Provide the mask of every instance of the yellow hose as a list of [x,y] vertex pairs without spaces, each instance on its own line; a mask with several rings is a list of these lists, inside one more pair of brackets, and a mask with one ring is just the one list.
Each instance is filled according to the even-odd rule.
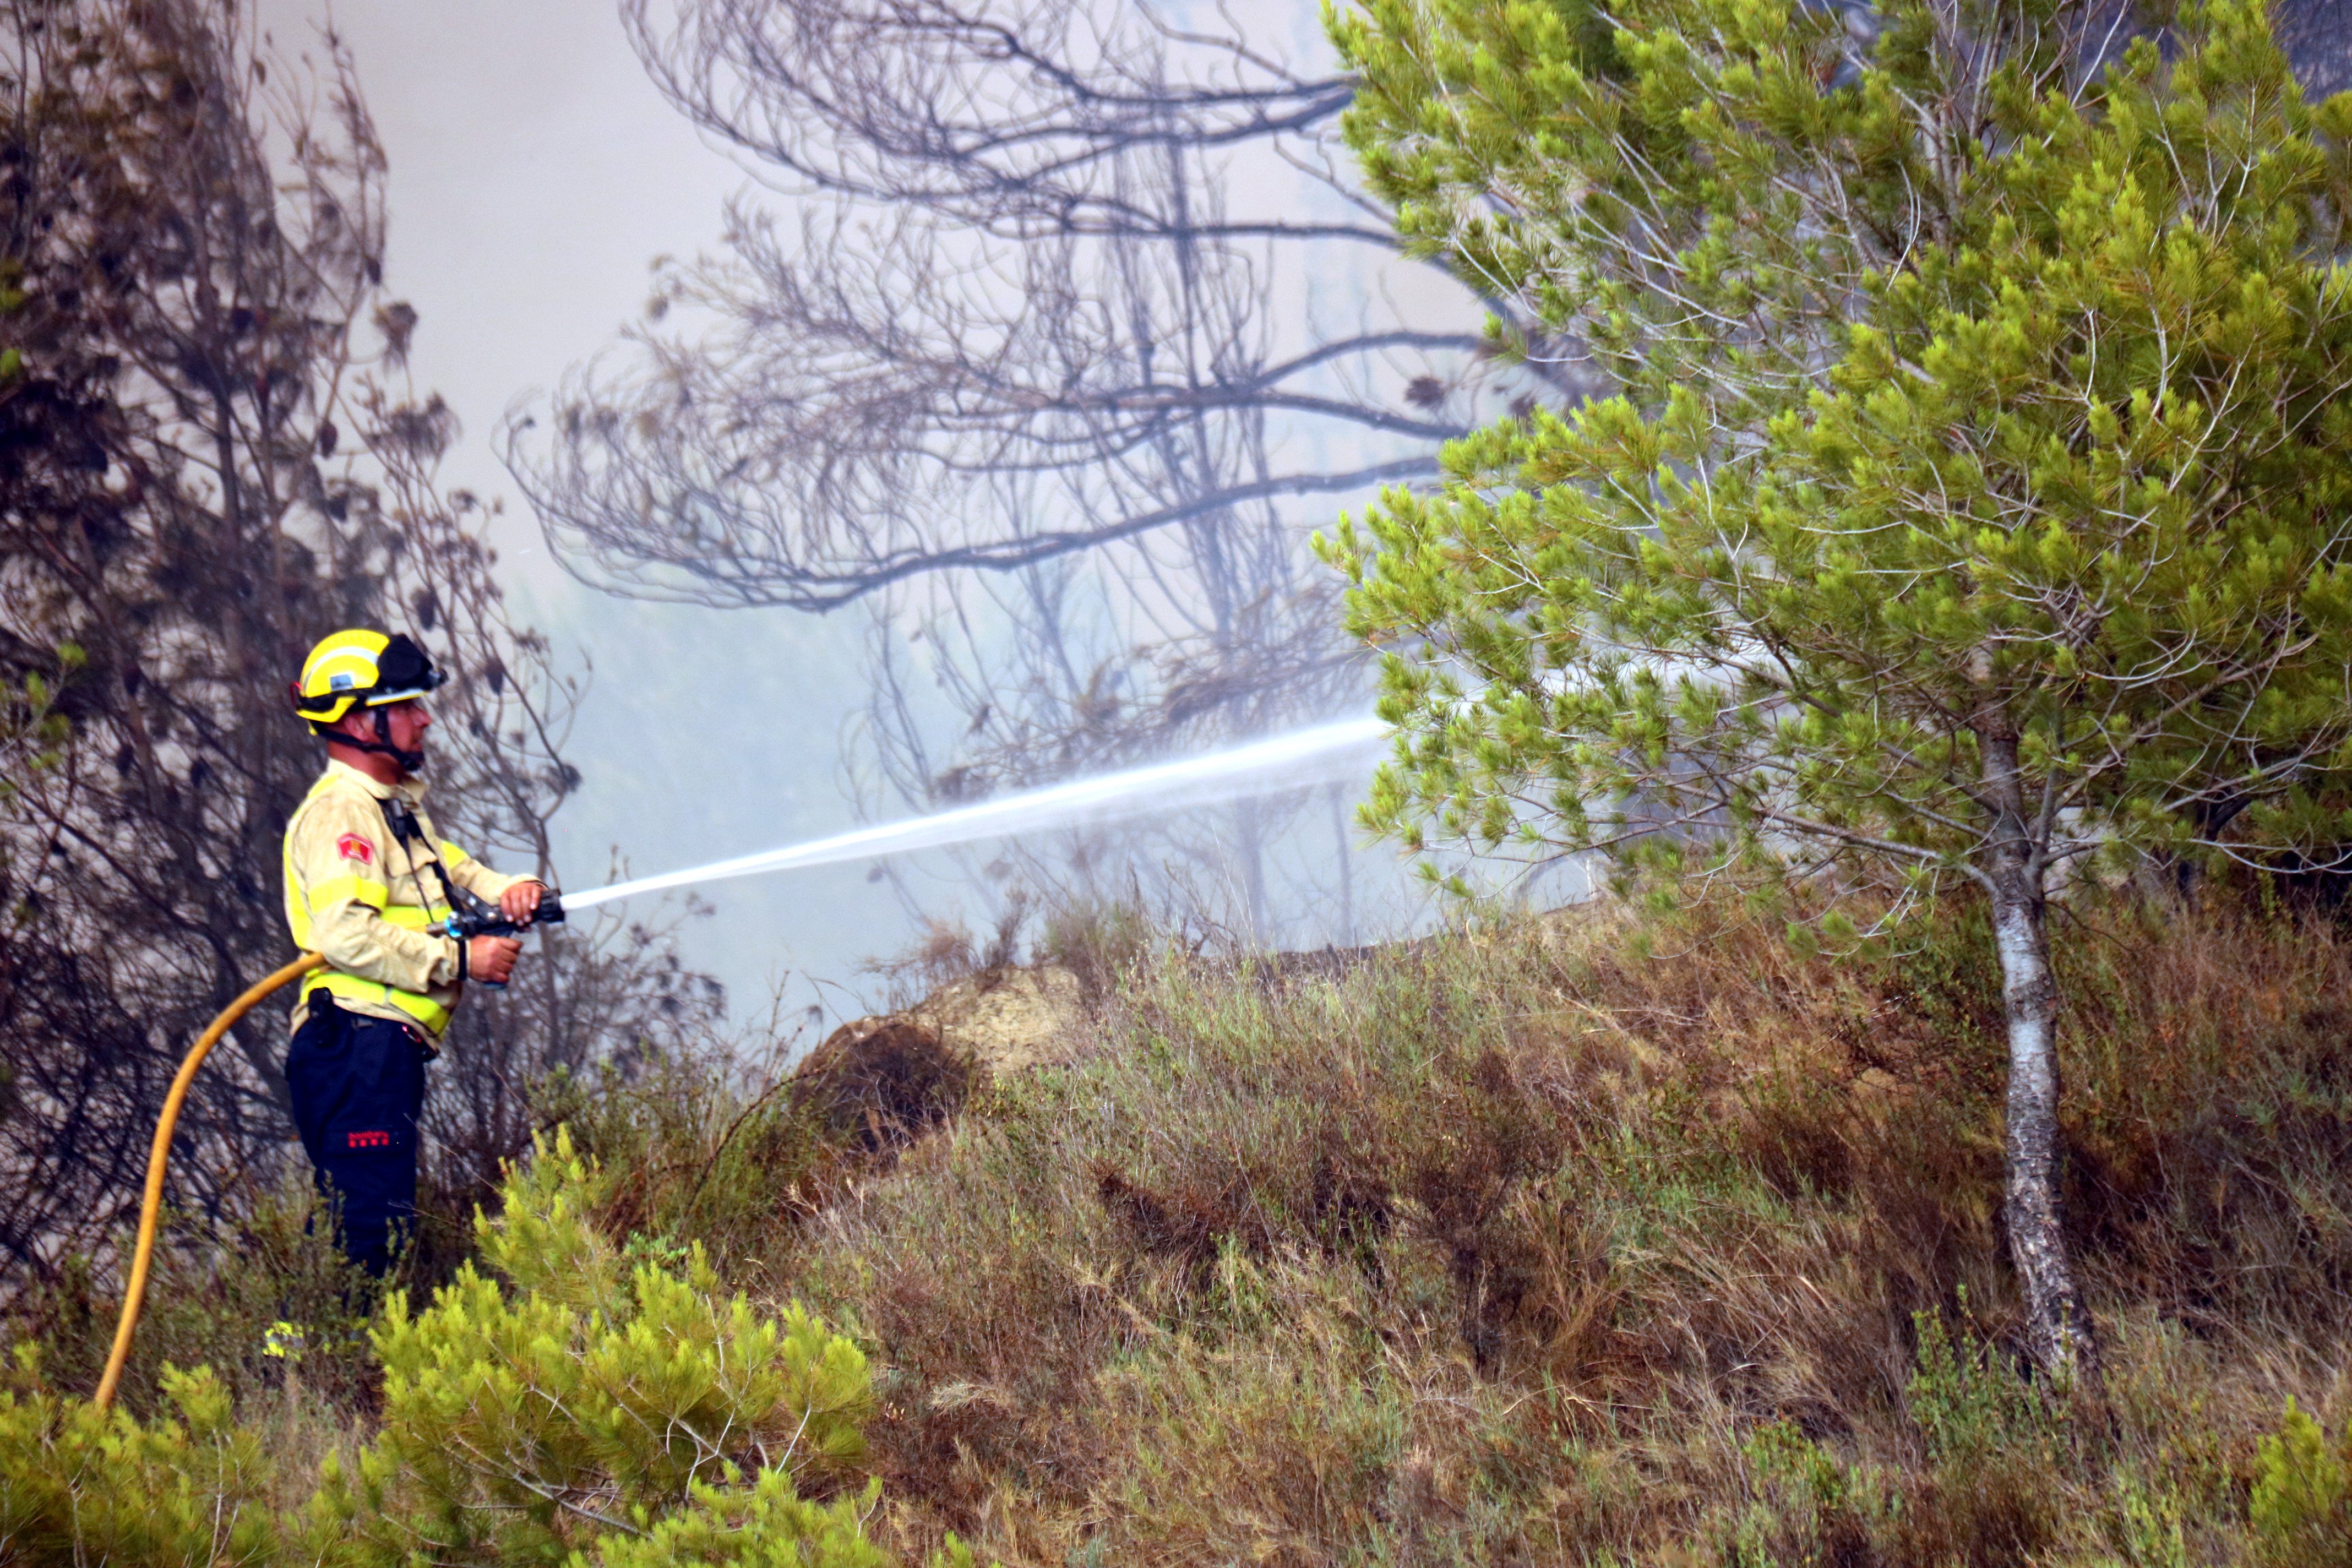
[[246,991],[219,1014],[194,1045],[182,1064],[168,1092],[154,1135],[132,1265],[126,1284],[121,1312],[110,1356],[93,1403],[100,1411],[110,1407],[127,1360],[149,1272],[159,1218],[167,1161],[177,1118],[193,1079],[215,1044],[254,1006],[289,982],[325,963],[321,954],[306,953]]

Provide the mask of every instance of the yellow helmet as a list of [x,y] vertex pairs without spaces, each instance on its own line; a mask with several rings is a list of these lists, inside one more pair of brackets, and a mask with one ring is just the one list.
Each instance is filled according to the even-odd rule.
[[320,640],[309,654],[291,692],[295,711],[320,731],[338,722],[357,704],[375,708],[418,698],[441,686],[446,678],[412,639],[403,634],[385,635],[371,629],[341,630]]

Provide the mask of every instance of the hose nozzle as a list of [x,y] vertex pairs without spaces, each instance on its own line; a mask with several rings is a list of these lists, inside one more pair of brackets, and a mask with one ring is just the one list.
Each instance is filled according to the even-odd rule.
[[[559,893],[552,889],[545,890],[532,917],[520,921],[508,918],[500,908],[453,884],[448,889],[454,909],[442,928],[461,945],[477,936],[517,936],[530,926],[562,923],[567,920]],[[504,989],[504,983],[478,980],[474,983],[494,989]]]
[[566,918],[558,891],[545,891],[533,916],[520,921],[508,918],[501,909],[464,889],[451,888],[455,908],[444,925],[447,934],[463,941],[478,936],[516,936],[533,925],[563,923]]

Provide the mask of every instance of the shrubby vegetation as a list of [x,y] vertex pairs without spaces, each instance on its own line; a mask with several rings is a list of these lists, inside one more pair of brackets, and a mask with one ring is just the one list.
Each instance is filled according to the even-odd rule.
[[[849,1489],[872,1399],[863,1353],[796,1305],[771,1319],[740,1294],[724,1295],[698,1246],[673,1260],[630,1253],[586,1223],[606,1184],[562,1134],[506,1184],[501,1217],[478,1221],[478,1254],[416,1314],[395,1289],[370,1334],[380,1380],[364,1399],[305,1407],[290,1372],[277,1401],[257,1392],[240,1422],[226,1382],[209,1368],[163,1372],[165,1410],[144,1420],[62,1394],[45,1379],[39,1350],[24,1346],[0,1403],[0,1562],[394,1564],[593,1562],[619,1568],[713,1562],[861,1566],[884,1561],[862,1532],[876,1490]],[[333,1429],[356,1403],[372,1406],[373,1437],[359,1444]],[[318,1329],[282,1323],[268,1342],[283,1356],[298,1357]],[[317,1444],[315,1475],[298,1474],[284,1439],[298,1428]],[[803,1498],[814,1482],[828,1500]]]
[[[1015,1563],[2094,1564],[2341,1563],[2352,1547],[2352,941],[2337,910],[2226,864],[2329,829],[2342,763],[2340,554],[2342,269],[2332,265],[2351,100],[2305,110],[2250,6],[2221,4],[2074,93],[2080,9],[2025,6],[1969,84],[1984,135],[1927,148],[1905,115],[1951,110],[1929,13],[1886,3],[1869,26],[1756,0],[1663,0],[1613,35],[1568,5],[1378,5],[1349,38],[1377,88],[1355,123],[1404,150],[1374,173],[1484,265],[1546,258],[1535,300],[1628,362],[1628,401],[1503,429],[1464,448],[1464,488],[1339,541],[1362,626],[1461,661],[1392,667],[1391,711],[1419,731],[1378,813],[1486,837],[1641,841],[1649,868],[1717,872],[1691,897],[1501,921],[1371,952],[1205,960],[1128,919],[1063,917],[1045,942],[1090,1008],[1069,1064],[994,1082],[908,1030],[884,1073],[781,1081],[685,1038],[547,1079],[499,1124],[556,1123],[458,1243],[421,1249],[388,1295],[350,1276],[308,1202],[228,1191],[167,1265],[122,1409],[85,1403],[111,1305],[101,1278],[65,1266],[17,1306],[25,1337],[0,1391],[0,1563],[865,1564],[898,1557]],[[1681,296],[1574,268],[1650,221],[1622,180],[1519,180],[1528,148],[1571,170],[1578,147],[1689,174],[1707,199],[1671,222]],[[8,754],[47,755],[51,685],[28,667],[0,695]],[[1639,365],[1695,298],[1764,325]],[[1827,166],[1893,228],[1841,230],[1797,199]],[[2069,857],[2137,840],[2152,877],[2065,879]],[[1487,226],[1465,195],[1504,165],[1530,224]],[[1511,114],[1565,103],[1597,141],[1518,136]],[[2077,1398],[2091,1343],[2067,1325],[2085,1307],[2105,1324],[2100,1398]],[[1746,226],[1723,171],[1755,174],[1768,220]],[[1927,869],[1874,880],[1841,844]],[[1871,259],[1891,234],[1936,289]],[[1835,955],[1787,933],[1881,934]],[[1760,556],[1709,533],[1745,514]],[[912,1116],[857,1100],[885,1079]],[[2116,706],[2074,728],[2101,680]]]
[[2112,1426],[2041,1392],[2021,1355],[2021,1302],[2000,1247],[2001,1006],[1978,912],[1948,911],[1917,948],[1860,963],[1792,955],[1772,928],[1718,906],[1660,931],[1596,914],[1474,933],[1383,955],[1340,978],[1150,960],[1129,970],[1092,1061],[999,1089],[898,1170],[809,1222],[790,1289],[870,1335],[886,1412],[871,1436],[891,1524],[914,1543],[951,1524],[1009,1561],[1094,1561],[2156,1562],[2177,1532],[2189,1562],[2291,1548],[2293,1533],[2248,1508],[2289,1398],[2344,1428],[2342,1267],[2352,1241],[2352,1174],[2340,1163],[2349,950],[2329,927],[2218,914],[2166,920],[2084,901],[2063,977],[2082,1003],[2063,1063],[2083,1107],[2065,1124],[2074,1243],[2111,1336]]
[[[1913,947],[1857,961],[1802,955],[1735,906],[1708,905],[1664,926],[1601,910],[1465,931],[1334,967],[1161,954],[1128,927],[1062,927],[1060,956],[1108,976],[1077,1064],[982,1087],[941,1130],[894,1152],[835,1143],[785,1089],[682,1061],[570,1101],[572,1131],[516,1175],[455,1282],[416,1305],[384,1303],[355,1385],[309,1377],[333,1331],[309,1323],[294,1371],[173,1373],[139,1416],[89,1417],[49,1358],[19,1366],[5,1421],[5,1552],[47,1561],[171,1561],[213,1519],[247,1561],[386,1562],[424,1544],[451,1561],[736,1562],[919,1560],[958,1536],[1005,1563],[1503,1562],[1965,1563],[2333,1563],[2352,1548],[2352,1321],[2343,1287],[2352,1264],[2352,942],[2326,920],[2255,913],[2213,889],[2204,912],[2078,898],[2059,962],[2077,1005],[2063,1042],[2071,1238],[2109,1338],[2107,1415],[2050,1396],[2022,1355],[2021,1303],[2000,1237],[2001,1009],[1979,911],[1948,907]],[[236,1368],[257,1352],[226,1321],[210,1346],[185,1333],[176,1353]]]

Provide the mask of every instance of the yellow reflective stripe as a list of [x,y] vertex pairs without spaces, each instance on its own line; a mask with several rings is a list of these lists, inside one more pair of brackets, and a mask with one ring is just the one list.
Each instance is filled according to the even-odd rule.
[[439,847],[443,858],[449,866],[454,867],[465,864],[472,858],[462,847],[447,841],[442,841]]
[[354,900],[379,910],[385,910],[389,899],[388,890],[383,884],[355,876],[345,876],[331,879],[310,889],[307,901],[314,909],[347,900]]
[[436,1037],[444,1032],[452,1016],[451,1011],[428,997],[336,971],[325,970],[313,973],[304,987],[305,998],[312,991],[323,989],[335,995],[356,1001],[387,1004],[413,1018]]
[[306,941],[312,921],[310,909],[327,907],[344,900],[356,900],[378,911],[387,922],[404,930],[425,931],[445,922],[451,912],[446,905],[437,904],[428,908],[390,901],[388,890],[382,884],[352,875],[331,879],[310,890],[299,921],[289,921],[303,928],[297,934],[298,945],[308,945]]

